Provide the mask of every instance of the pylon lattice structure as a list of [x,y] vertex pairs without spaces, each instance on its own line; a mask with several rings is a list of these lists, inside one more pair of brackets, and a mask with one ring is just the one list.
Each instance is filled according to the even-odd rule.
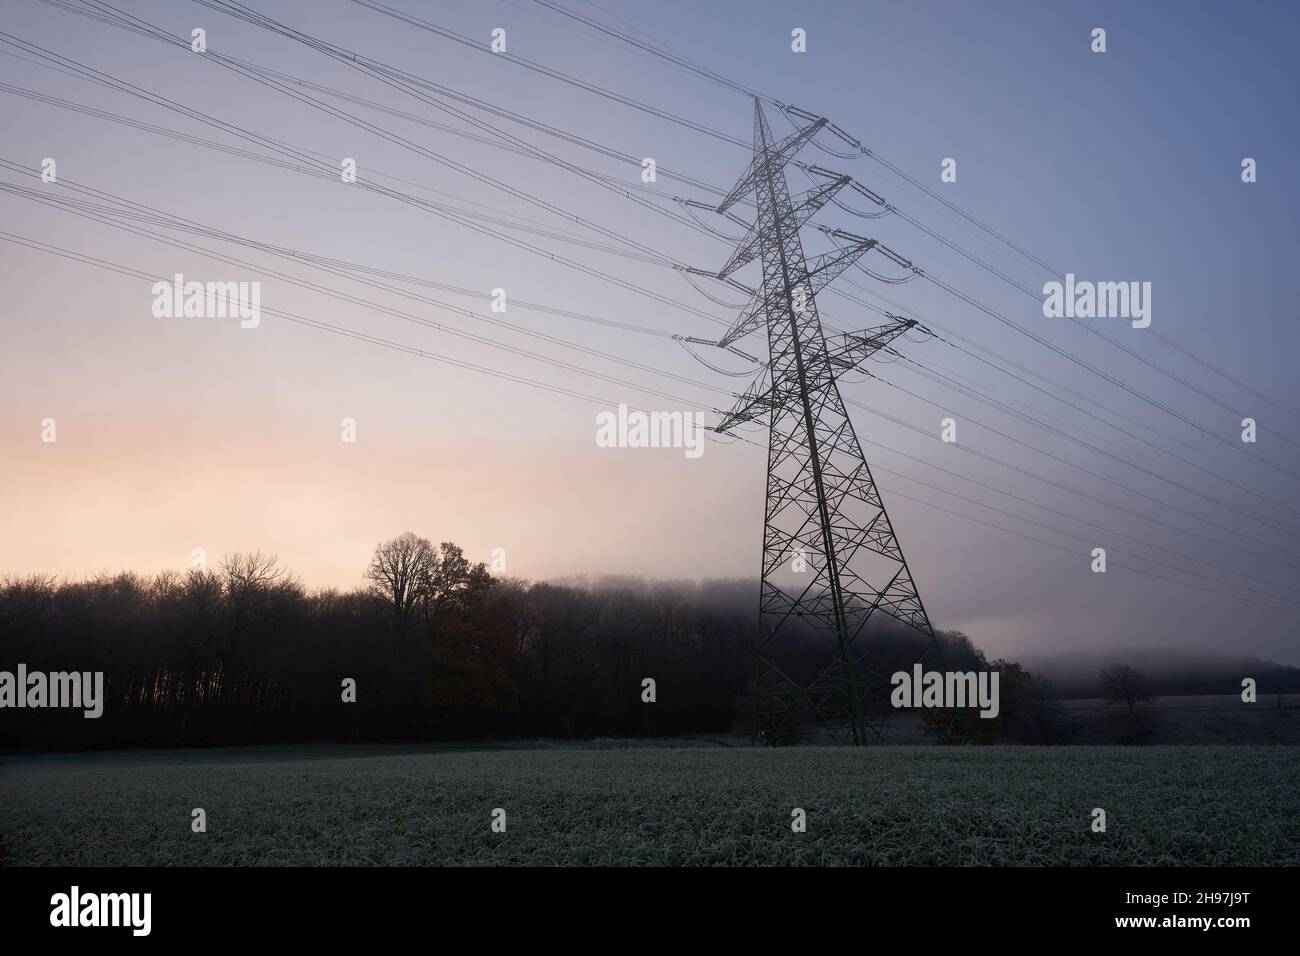
[[836,248],[812,259],[805,257],[799,229],[851,179],[814,167],[804,167],[827,181],[792,199],[784,171],[793,154],[828,123],[823,117],[775,142],[759,101],[755,99],[753,160],[716,210],[722,214],[751,194],[758,216],[721,271],[707,274],[723,280],[755,258],[761,264],[762,285],[716,345],[744,355],[732,344],[746,334],[766,327],[770,361],[714,430],[725,434],[743,423],[768,417],[769,433],[756,678],[755,736],[767,744],[793,740],[810,724],[820,724],[835,742],[861,744],[880,737],[891,709],[889,676],[862,640],[867,623],[880,612],[906,624],[911,662],[939,653],[934,631],[842,400],[837,381],[917,324],[892,315],[887,325],[827,339],[815,303],[819,290],[871,249],[910,269],[912,264],[872,239],[825,228]]

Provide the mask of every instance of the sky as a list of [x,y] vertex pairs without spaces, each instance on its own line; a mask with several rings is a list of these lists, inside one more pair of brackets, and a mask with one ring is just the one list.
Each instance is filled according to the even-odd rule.
[[[374,544],[406,530],[461,545],[474,560],[504,554],[507,573],[536,580],[621,574],[670,579],[757,577],[762,527],[766,441],[710,440],[698,459],[671,448],[598,448],[596,414],[617,407],[702,413],[711,424],[748,382],[699,364],[671,336],[718,337],[742,293],[706,283],[701,296],[672,264],[718,269],[731,252],[727,240],[693,227],[673,198],[717,201],[748,164],[754,105],[749,96],[528,0],[380,4],[466,38],[464,43],[349,0],[258,0],[247,5],[279,23],[432,83],[423,100],[298,41],[197,2],[0,0],[0,240],[0,574],[186,570],[194,557],[262,548],[313,586],[357,587]],[[1281,3],[816,3],[559,0],[556,4],[773,99],[827,117],[876,156],[843,157],[844,142],[821,133],[797,158],[852,176],[898,211],[872,221],[829,206],[814,221],[875,238],[922,268],[925,277],[890,286],[851,270],[817,298],[823,321],[842,330],[881,325],[880,308],[919,319],[942,338],[899,343],[904,357],[843,382],[852,418],[933,623],[965,632],[993,656],[1127,646],[1246,652],[1300,665],[1300,457],[1293,269],[1297,240],[1295,7]],[[1151,324],[1043,316],[1044,267],[1085,280],[1151,282]],[[154,316],[152,281],[179,273],[194,281],[260,281],[261,321]],[[207,236],[135,219],[129,232],[38,199],[77,200],[80,185],[195,223]],[[339,168],[350,157],[368,188],[253,158],[279,157],[266,138]],[[314,85],[315,105],[225,68],[213,52]],[[339,275],[231,242],[210,230],[353,265]],[[185,42],[201,27],[209,55],[100,22],[122,15]],[[709,363],[731,373],[753,367],[713,351]],[[518,64],[514,56],[581,81],[587,89]],[[1240,442],[1242,417],[1258,421],[1258,442]],[[778,136],[794,127],[770,104],[767,117]],[[734,238],[736,227],[703,211],[702,222]],[[828,248],[818,232],[804,229],[809,255]],[[957,443],[939,441],[942,419],[956,421]],[[1107,549],[1107,573],[1091,571],[1095,547]],[[804,172],[788,169],[792,193],[809,188]],[[657,182],[641,182],[644,157],[656,160]],[[505,30],[506,57],[490,50],[494,29]],[[1245,157],[1256,160],[1257,182],[1241,181]],[[44,159],[55,159],[56,182],[40,181]],[[488,308],[494,289],[505,290],[506,312]],[[1106,52],[1092,52],[1094,29],[1106,30]],[[940,180],[946,158],[956,160],[956,182]],[[762,335],[740,345],[765,356]]]

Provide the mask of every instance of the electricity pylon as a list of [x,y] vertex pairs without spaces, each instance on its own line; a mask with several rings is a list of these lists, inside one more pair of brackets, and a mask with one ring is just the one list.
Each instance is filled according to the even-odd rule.
[[[758,215],[723,268],[710,276],[727,281],[736,270],[758,258],[763,283],[717,345],[744,356],[733,344],[747,333],[766,327],[770,361],[714,430],[725,433],[743,423],[768,417],[769,433],[756,681],[755,736],[767,743],[781,742],[805,722],[820,723],[837,743],[866,744],[869,732],[879,737],[889,712],[889,676],[860,640],[868,620],[880,611],[911,627],[910,662],[939,651],[934,632],[839,393],[837,379],[917,324],[891,315],[889,324],[827,339],[817,310],[817,292],[868,251],[875,250],[910,270],[913,264],[875,241],[837,230],[821,230],[835,242],[835,249],[811,259],[805,257],[799,229],[851,179],[813,167],[804,167],[827,180],[792,200],[783,168],[828,121],[821,118],[775,142],[759,101],[755,100],[753,161],[715,210],[739,222],[729,208],[752,194]],[[830,656],[809,661],[801,655],[811,646]]]

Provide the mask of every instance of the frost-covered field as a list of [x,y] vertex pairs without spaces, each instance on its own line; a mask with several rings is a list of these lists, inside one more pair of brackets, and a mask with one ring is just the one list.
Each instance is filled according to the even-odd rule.
[[[495,750],[404,753],[358,751],[167,753],[5,759],[0,766],[0,841],[11,864],[1300,864],[1300,748],[1244,747],[888,748],[858,750],[634,749]],[[1106,810],[1107,833],[1090,832],[1090,812],[1097,806]],[[207,833],[191,833],[191,809],[206,810]],[[790,832],[793,807],[807,812],[807,833]],[[506,810],[506,833],[491,832],[493,808]]]

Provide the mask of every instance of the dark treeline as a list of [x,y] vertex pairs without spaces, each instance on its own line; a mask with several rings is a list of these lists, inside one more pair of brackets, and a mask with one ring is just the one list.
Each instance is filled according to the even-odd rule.
[[[309,741],[408,741],[488,738],[638,736],[747,732],[757,621],[757,584],[748,580],[658,584],[624,578],[559,584],[492,578],[484,565],[468,562],[459,548],[404,534],[377,547],[361,590],[309,592],[273,558],[260,553],[228,555],[216,569],[144,577],[126,573],[69,582],[34,575],[0,583],[0,671],[104,672],[104,715],[88,720],[77,710],[6,710],[0,724],[0,748],[61,750],[145,746],[194,746]],[[949,667],[987,667],[982,655],[961,635],[945,635]],[[795,670],[824,662],[827,648],[811,646],[789,664]],[[642,702],[644,678],[655,680],[656,703]],[[884,666],[909,666],[904,645],[891,658]],[[890,648],[888,629],[873,636],[876,647]],[[355,702],[344,702],[346,680],[355,681]]]
[[[753,583],[651,584],[633,580],[561,585],[492,578],[482,564],[472,564],[452,543],[437,547],[409,533],[377,547],[365,589],[308,591],[273,558],[259,553],[228,555],[216,569],[144,577],[123,573],[70,582],[36,575],[0,583],[0,670],[104,672],[106,702],[100,719],[85,719],[77,710],[6,710],[0,724],[0,747],[42,749],[239,744],[278,741],[407,741],[493,737],[588,737],[604,735],[667,735],[731,730],[738,701],[752,675],[756,599]],[[645,676],[656,680],[657,701],[649,707],[640,700]],[[356,703],[343,702],[345,679],[356,681]]]

